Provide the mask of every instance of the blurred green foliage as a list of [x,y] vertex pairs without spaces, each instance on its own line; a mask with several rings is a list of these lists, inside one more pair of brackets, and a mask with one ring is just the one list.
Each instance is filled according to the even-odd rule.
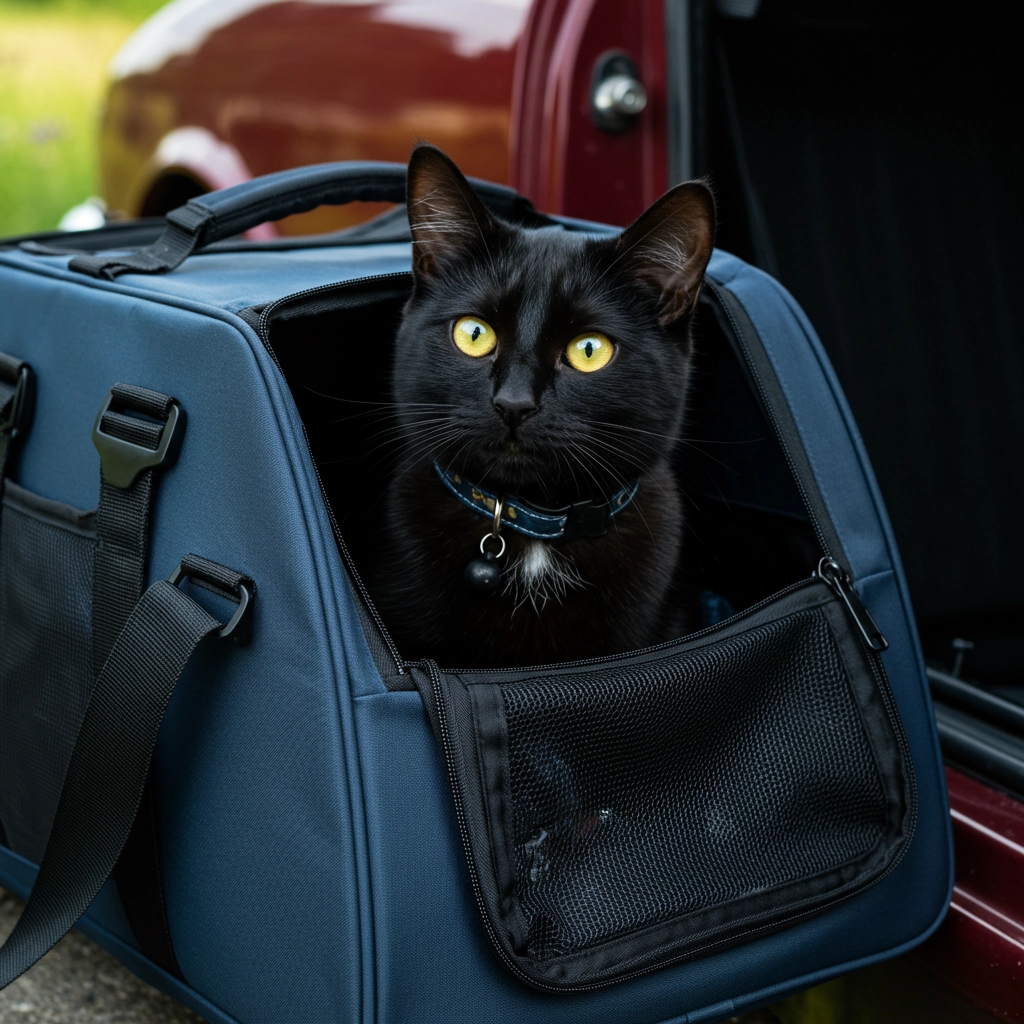
[[106,69],[112,56],[137,26],[163,4],[157,0],[0,0],[0,237],[55,228],[66,210],[98,193],[98,142],[99,118],[106,82]]
[[0,0],[0,18],[4,11],[16,11],[22,13],[66,13],[79,15],[102,14],[111,14],[119,16],[138,24],[165,4],[168,0]]

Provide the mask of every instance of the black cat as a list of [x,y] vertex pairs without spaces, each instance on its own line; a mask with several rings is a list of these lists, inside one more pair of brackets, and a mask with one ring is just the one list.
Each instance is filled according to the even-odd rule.
[[[385,544],[370,588],[405,657],[431,656],[447,666],[521,665],[591,657],[642,647],[682,632],[684,625],[667,600],[680,552],[683,527],[681,501],[668,461],[685,411],[690,359],[690,321],[714,240],[714,203],[707,186],[695,181],[674,187],[619,236],[604,240],[559,228],[525,229],[504,223],[485,209],[454,164],[438,149],[422,144],[413,151],[408,172],[408,212],[412,231],[414,285],[396,342],[393,388],[406,461],[392,482],[386,503]],[[494,521],[495,499],[501,500],[499,522]]]

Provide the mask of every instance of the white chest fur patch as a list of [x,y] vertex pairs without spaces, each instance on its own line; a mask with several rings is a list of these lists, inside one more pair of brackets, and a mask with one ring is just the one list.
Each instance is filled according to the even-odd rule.
[[521,551],[505,570],[507,579],[505,592],[514,594],[516,608],[529,601],[538,615],[549,600],[562,601],[568,589],[582,587],[585,583],[572,560],[550,543],[531,539],[525,543]]

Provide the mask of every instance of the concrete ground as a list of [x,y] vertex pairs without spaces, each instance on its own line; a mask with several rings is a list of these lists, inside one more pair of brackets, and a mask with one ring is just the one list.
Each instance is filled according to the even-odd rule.
[[[119,963],[78,931],[73,930],[48,955],[0,994],[0,1024],[203,1024],[203,1019],[138,979]],[[0,942],[7,937],[21,911],[23,902],[0,888]]]
[[[0,994],[0,1024],[206,1024],[203,1019],[138,979],[112,957],[78,931],[74,929],[43,959]],[[6,939],[21,911],[24,902],[0,888],[0,942]],[[776,1018],[766,1011],[732,1019],[731,1024],[779,1024]]]

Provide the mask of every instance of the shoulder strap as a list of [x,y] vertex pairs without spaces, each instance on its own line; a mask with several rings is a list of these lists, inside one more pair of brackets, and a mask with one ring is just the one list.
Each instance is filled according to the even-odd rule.
[[[145,586],[150,521],[159,476],[175,459],[182,442],[186,412],[174,398],[136,385],[116,383],[105,398],[93,428],[93,442],[101,458],[100,498],[96,516],[97,542],[94,559],[92,621],[94,674],[98,676]],[[142,953],[171,975],[184,980],[174,951],[166,916],[159,854],[153,781],[147,780],[133,826],[114,871],[120,902]]]
[[[255,591],[252,579],[196,556],[187,556],[168,581],[158,581],[148,588],[133,608],[95,683],[68,767],[51,831],[36,881],[20,919],[0,951],[0,988],[6,987],[47,953],[81,917],[110,875],[132,827],[143,792],[159,728],[178,678],[195,649],[206,636],[233,634],[248,611]],[[174,584],[188,576],[210,589],[232,597],[239,604],[236,613],[226,627]]]

